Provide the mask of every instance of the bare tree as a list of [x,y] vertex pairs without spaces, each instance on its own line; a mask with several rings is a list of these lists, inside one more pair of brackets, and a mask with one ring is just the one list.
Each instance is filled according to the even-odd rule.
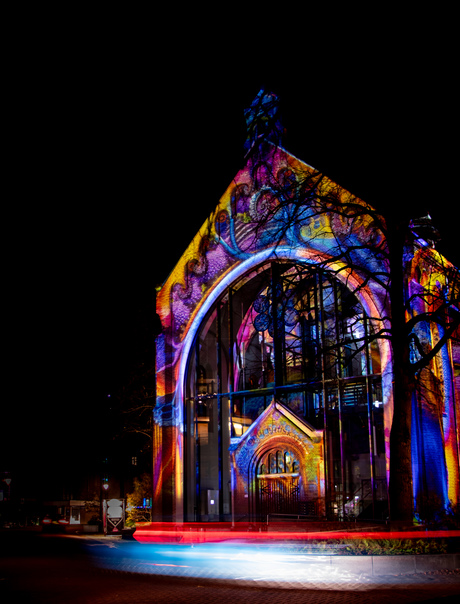
[[162,329],[158,315],[152,313],[154,309],[154,302],[151,309],[147,309],[146,316],[140,318],[139,328],[142,332],[137,352],[126,376],[112,396],[112,404],[116,417],[114,421],[114,438],[119,442],[123,441],[131,443],[135,448],[137,452],[143,454],[150,460],[152,449],[152,411],[155,405],[155,339]]
[[124,436],[129,435],[136,436],[141,448],[144,452],[152,450],[152,412],[155,402],[154,373],[154,362],[147,364],[142,363],[131,372],[129,379],[121,388],[116,395],[120,406],[120,433]]
[[[434,231],[427,217],[418,221],[402,207],[395,216],[380,212],[342,189],[318,172],[309,168],[302,172],[284,169],[275,174],[271,170],[269,156],[276,149],[267,144],[253,148],[253,172],[257,194],[253,196],[249,213],[253,222],[252,245],[266,245],[269,241],[277,249],[304,244],[310,251],[309,263],[341,279],[355,295],[370,285],[384,296],[385,314],[369,317],[374,329],[355,344],[355,354],[371,340],[386,339],[391,342],[393,357],[394,412],[390,438],[391,459],[390,474],[390,510],[392,519],[407,521],[413,518],[411,442],[411,411],[414,392],[429,381],[427,374],[432,372],[433,361],[446,344],[459,331],[460,317],[459,309],[460,295],[459,272],[440,255],[433,252],[432,242],[417,243],[421,236],[429,240]],[[414,250],[418,246],[418,259],[426,273],[415,289],[408,288]],[[438,334],[435,342],[429,335],[434,330]],[[237,237],[230,238],[234,245],[238,246]]]

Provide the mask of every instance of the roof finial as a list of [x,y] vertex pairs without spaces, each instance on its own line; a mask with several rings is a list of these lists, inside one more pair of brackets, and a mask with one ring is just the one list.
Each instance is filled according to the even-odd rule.
[[283,129],[279,117],[279,98],[273,93],[267,93],[261,89],[248,109],[244,112],[247,128],[247,138],[244,147],[248,153],[255,145],[259,145],[264,140],[280,145]]

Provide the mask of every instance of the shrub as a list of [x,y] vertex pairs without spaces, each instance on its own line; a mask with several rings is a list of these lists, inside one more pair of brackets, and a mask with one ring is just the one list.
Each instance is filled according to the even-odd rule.
[[128,527],[134,527],[139,522],[147,522],[151,520],[151,507],[144,507],[144,499],[150,499],[152,492],[152,478],[150,474],[145,473],[141,476],[134,479],[134,488],[133,492],[127,495],[126,517],[125,525]]
[[312,552],[312,548],[319,553],[323,552],[334,551],[342,555],[398,555],[421,554],[436,554],[447,553],[448,549],[448,544],[446,539],[384,539],[377,539],[335,540],[314,541],[305,546],[304,551]]

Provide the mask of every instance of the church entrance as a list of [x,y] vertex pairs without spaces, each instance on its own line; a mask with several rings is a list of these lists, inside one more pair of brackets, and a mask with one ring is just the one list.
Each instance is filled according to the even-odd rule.
[[249,519],[250,521],[267,522],[267,516],[306,514],[305,509],[313,506],[316,516],[324,516],[324,483],[323,434],[299,418],[288,408],[274,399],[244,434],[233,442],[230,447],[232,467],[233,517],[236,521]]
[[256,488],[256,516],[263,522],[270,514],[285,515],[299,513],[300,483],[299,463],[292,451],[279,449],[275,449],[264,454],[257,465]]

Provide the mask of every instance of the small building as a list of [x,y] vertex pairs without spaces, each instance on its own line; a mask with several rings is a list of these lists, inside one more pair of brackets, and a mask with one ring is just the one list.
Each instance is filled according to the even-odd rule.
[[[374,209],[281,147],[276,97],[261,91],[246,114],[248,129],[246,161],[157,294],[157,310],[163,329],[156,342],[156,404],[154,410],[153,519],[166,521],[259,520],[275,514],[335,518],[385,518],[388,513],[388,486],[390,467],[390,431],[393,414],[393,371],[390,309],[388,303],[389,272],[384,231]],[[412,479],[415,507],[421,492],[436,495],[444,508],[459,503],[459,390],[454,375],[454,360],[459,358],[459,347],[451,340],[440,348],[414,393],[412,413]],[[446,274],[455,274],[455,268],[433,248],[428,219],[412,226],[405,262],[406,292],[413,315],[427,311],[426,288],[446,293],[450,286]],[[420,353],[419,346],[439,341],[442,327],[417,321],[414,333],[413,359]]]

